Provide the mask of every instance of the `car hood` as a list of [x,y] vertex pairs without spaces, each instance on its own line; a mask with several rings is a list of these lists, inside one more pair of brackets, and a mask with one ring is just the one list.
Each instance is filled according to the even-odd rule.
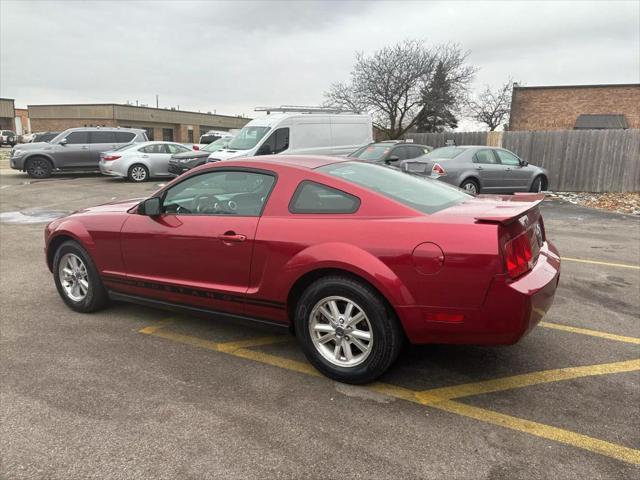
[[240,157],[246,156],[251,150],[236,150],[222,149],[215,152],[212,152],[209,156],[210,159],[223,160]]
[[204,151],[200,150],[201,151],[197,151],[185,152],[172,155],[171,159],[188,159],[205,158],[209,156],[211,152]]
[[15,146],[15,150],[41,150],[48,149],[52,148],[52,144],[51,144],[47,142],[37,142],[35,143],[31,143],[19,144]]
[[144,198],[138,198],[136,199],[130,199],[114,202],[112,202],[92,207],[89,207],[73,213],[77,214],[89,214],[112,213],[122,213],[126,212],[135,206],[139,204]]

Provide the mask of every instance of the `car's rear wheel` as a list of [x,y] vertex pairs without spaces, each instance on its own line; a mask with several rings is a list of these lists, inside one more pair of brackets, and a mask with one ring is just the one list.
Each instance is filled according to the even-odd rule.
[[66,241],[55,252],[53,263],[54,278],[57,289],[64,302],[73,310],[84,313],[94,312],[104,307],[108,302],[108,297],[94,263],[84,248],[74,241]]
[[134,164],[129,168],[128,173],[128,180],[135,182],[143,182],[149,179],[149,173],[148,169],[144,165],[138,164]]
[[403,336],[395,315],[377,292],[365,283],[344,276],[331,276],[316,281],[305,290],[297,304],[295,312],[295,326],[297,335],[307,358],[317,369],[330,378],[342,382],[356,384],[366,383],[374,380],[384,373],[396,359],[402,346]]
[[38,179],[47,178],[51,176],[52,172],[52,166],[50,162],[46,158],[40,157],[36,157],[28,160],[27,162],[26,169],[25,169],[29,177]]
[[475,195],[480,193],[480,187],[477,181],[473,179],[467,179],[461,183],[460,188],[471,194]]

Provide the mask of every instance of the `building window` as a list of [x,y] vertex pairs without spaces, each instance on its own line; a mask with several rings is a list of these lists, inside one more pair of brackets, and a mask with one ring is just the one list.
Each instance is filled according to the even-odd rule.
[[173,128],[164,128],[162,129],[163,135],[163,141],[173,141]]
[[189,129],[188,132],[188,143],[194,143],[194,131],[191,129]]
[[154,141],[154,128],[152,127],[143,127],[146,132],[147,137],[149,141]]

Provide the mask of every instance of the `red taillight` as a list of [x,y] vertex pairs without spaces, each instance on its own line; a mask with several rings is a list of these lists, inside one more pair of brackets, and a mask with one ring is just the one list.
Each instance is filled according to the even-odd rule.
[[517,278],[531,269],[532,265],[532,251],[529,238],[527,232],[524,232],[516,237],[506,242],[504,249],[506,268],[508,273],[511,278]]
[[435,163],[432,168],[432,174],[436,174],[441,176],[446,175],[446,171],[437,163]]
[[192,147],[194,151],[199,151],[200,149],[201,148],[197,145],[193,145],[193,147]]
[[119,155],[108,155],[103,157],[103,160],[108,161],[113,161],[118,159],[122,157]]

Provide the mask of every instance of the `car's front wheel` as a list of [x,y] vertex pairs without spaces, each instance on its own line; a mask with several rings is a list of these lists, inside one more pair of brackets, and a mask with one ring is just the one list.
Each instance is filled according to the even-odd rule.
[[39,179],[47,178],[51,176],[52,172],[52,166],[50,162],[46,158],[40,157],[36,157],[28,160],[26,166],[26,171],[29,177]]
[[317,281],[308,287],[298,301],[295,313],[295,326],[297,335],[307,358],[317,369],[330,378],[345,383],[360,384],[373,381],[385,372],[397,358],[403,341],[403,336],[395,315],[377,292],[365,283],[345,276],[330,276]]
[[66,241],[56,250],[53,262],[54,280],[58,291],[64,302],[73,310],[84,313],[94,312],[104,307],[108,302],[108,297],[94,263],[84,248],[74,241]]

